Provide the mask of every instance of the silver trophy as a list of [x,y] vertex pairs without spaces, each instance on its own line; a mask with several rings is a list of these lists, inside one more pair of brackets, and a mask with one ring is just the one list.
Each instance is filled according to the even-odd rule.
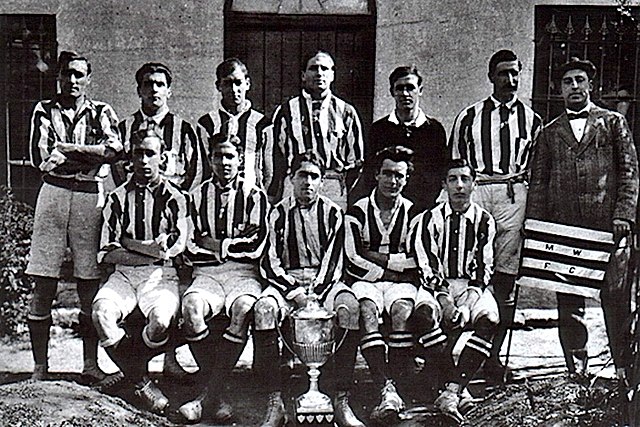
[[320,306],[316,298],[310,298],[305,306],[291,313],[291,332],[292,342],[290,346],[281,331],[280,335],[286,347],[308,367],[309,385],[308,391],[297,398],[295,408],[295,415],[299,424],[328,424],[333,425],[333,406],[330,397],[318,390],[318,379],[320,375],[320,369],[336,351],[342,343],[343,338],[337,346],[334,334],[336,320],[334,313]]

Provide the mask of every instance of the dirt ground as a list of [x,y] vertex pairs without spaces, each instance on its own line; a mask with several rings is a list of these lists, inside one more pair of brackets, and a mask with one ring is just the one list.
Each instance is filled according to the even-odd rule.
[[[481,381],[475,381],[470,389],[478,401],[476,408],[467,414],[468,426],[609,426],[623,425],[617,395],[612,381],[613,371],[607,363],[609,358],[601,311],[596,308],[589,308],[590,341],[589,346],[591,372],[598,375],[590,385],[583,386],[567,380],[555,328],[525,328],[514,331],[509,363],[514,369],[516,382],[501,390],[488,391]],[[0,343],[0,402],[0,426],[162,426],[173,425],[166,420],[135,408],[139,404],[129,387],[124,387],[115,396],[107,396],[75,383],[81,370],[81,340],[65,327],[75,315],[74,309],[57,309],[51,341],[50,364],[54,379],[43,384],[26,382],[33,367],[28,340]],[[227,398],[235,410],[234,426],[250,426],[259,424],[265,410],[266,396],[256,388],[250,368],[252,350],[247,347],[227,388]],[[378,391],[374,389],[363,360],[359,358],[356,374],[357,383],[351,400],[355,412],[369,426],[368,414],[378,402]],[[399,426],[446,426],[448,422],[434,415],[429,402],[421,401],[421,390],[415,389],[406,397],[408,409]],[[189,386],[166,381],[161,374],[161,360],[159,356],[150,363],[150,370],[160,386],[176,405],[188,399],[191,393]],[[306,375],[300,369],[293,371],[285,393],[290,414],[293,406],[293,398],[306,389]],[[535,319],[539,325],[551,325],[555,310],[528,310],[520,311],[520,321]],[[179,349],[178,360],[192,373],[197,368],[186,346]],[[115,367],[101,350],[100,363],[104,371],[113,372]],[[327,374],[323,373],[321,388],[330,392],[331,386]]]

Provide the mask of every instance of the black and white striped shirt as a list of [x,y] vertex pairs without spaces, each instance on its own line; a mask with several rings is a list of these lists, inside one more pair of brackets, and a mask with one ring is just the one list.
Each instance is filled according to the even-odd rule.
[[447,292],[444,279],[468,279],[470,285],[485,288],[488,284],[493,271],[493,243],[496,231],[493,217],[473,201],[465,213],[453,212],[449,202],[438,204],[434,209],[422,213],[416,217],[412,226],[409,242],[410,252],[415,255],[423,284],[426,288],[435,292]]
[[[190,200],[191,230],[185,254],[190,262],[195,266],[215,265],[227,259],[241,260],[257,260],[263,253],[267,240],[268,231],[267,226],[268,202],[265,193],[254,185],[246,182],[239,177],[227,186],[222,188],[215,177],[204,182],[190,193]],[[198,246],[195,241],[196,235],[212,237],[222,242],[219,253]],[[257,226],[257,233],[246,236],[242,234],[251,226]]]
[[479,173],[487,175],[508,175],[517,174],[528,170],[531,151],[534,140],[542,125],[542,120],[532,109],[524,104],[516,97],[507,103],[502,104],[491,96],[478,102],[459,113],[455,120],[449,142],[450,153],[452,159],[463,158],[467,159],[475,170]]
[[[407,238],[412,217],[411,210],[413,203],[409,200],[400,196],[393,211],[389,224],[385,227],[381,218],[381,209],[376,205],[375,197],[376,189],[370,196],[360,199],[349,209],[345,218],[345,251],[347,258],[346,270],[349,275],[358,280],[373,282],[381,279],[386,269],[401,272],[415,267],[415,261],[407,253]],[[367,259],[362,254],[366,250],[389,255],[389,262],[387,266],[381,266]]]
[[[169,111],[154,117],[149,117],[139,110],[121,122],[118,127],[124,146],[125,153],[129,153],[131,136],[137,131],[153,126],[158,134],[162,136],[165,143],[163,154],[163,161],[161,173],[170,181],[184,190],[189,191],[197,186],[212,173],[204,150],[192,125]],[[120,162],[117,167],[113,167],[114,173],[114,180],[117,186],[126,178],[123,168],[129,162],[125,161],[124,165]]]
[[156,242],[163,250],[162,258],[168,260],[178,255],[184,251],[188,233],[188,210],[186,198],[180,189],[162,177],[158,183],[142,186],[137,185],[133,179],[122,185],[109,194],[106,204],[103,210],[103,221],[101,240],[101,248],[98,254],[98,261],[101,262],[105,255],[114,249],[122,247],[121,242],[122,237],[143,241]]
[[209,147],[209,138],[218,133],[229,135],[237,135],[244,145],[244,160],[241,171],[246,180],[263,188],[263,168],[264,132],[269,123],[263,114],[251,108],[251,103],[247,101],[246,105],[236,116],[222,107],[216,111],[211,111],[198,119],[198,132],[203,145],[208,153]]
[[304,90],[301,95],[290,99],[276,110],[273,121],[273,148],[271,153],[273,160],[273,175],[268,192],[269,196],[278,196],[282,190],[282,184],[295,155],[309,151],[315,151],[323,159],[328,170],[341,172],[360,166],[364,157],[362,128],[356,109],[350,104],[330,93],[321,102],[318,109],[314,109],[312,98]]
[[261,274],[287,297],[298,290],[297,282],[288,272],[289,270],[305,268],[317,269],[317,275],[312,286],[313,291],[322,298],[334,283],[341,279],[343,267],[343,249],[344,243],[343,212],[336,204],[326,197],[319,195],[315,203],[308,207],[301,207],[292,195],[274,206],[269,219],[269,247],[261,263]]

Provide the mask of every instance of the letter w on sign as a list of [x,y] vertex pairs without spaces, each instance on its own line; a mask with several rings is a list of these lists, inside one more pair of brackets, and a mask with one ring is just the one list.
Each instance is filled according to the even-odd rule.
[[591,297],[597,297],[604,282],[604,278],[614,245],[612,233],[608,232],[558,224],[539,220],[527,219],[524,225],[525,232],[520,269],[519,285]]

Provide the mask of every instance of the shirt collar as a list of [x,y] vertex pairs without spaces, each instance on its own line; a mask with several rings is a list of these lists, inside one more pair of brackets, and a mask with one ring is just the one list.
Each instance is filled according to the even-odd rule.
[[[472,201],[471,203],[466,211],[462,214],[466,219],[473,220],[474,216],[473,211],[474,204]],[[445,218],[448,218],[454,214],[454,212],[451,206],[449,201],[446,201],[444,206],[445,212]]]
[[582,109],[578,111],[576,111],[570,110],[565,108],[566,113],[569,114],[569,113],[574,114],[579,114],[583,112],[589,112],[591,109],[593,104],[590,100],[587,105]]
[[[322,107],[325,107],[329,100],[332,94],[331,90],[329,88],[326,92],[326,96],[322,98],[321,99],[322,103]],[[302,90],[302,95],[304,99],[310,102],[315,101],[317,101],[312,98],[310,93],[305,89]]]
[[492,94],[489,98],[493,104],[494,108],[494,109],[499,107],[500,105],[504,105],[510,110],[512,109],[517,102],[519,102],[519,99],[516,94],[509,102],[505,103],[498,101]]
[[418,114],[415,120],[409,123],[401,123],[399,119],[395,110],[388,116],[388,121],[397,125],[403,125],[419,127],[428,121],[428,119],[426,115],[420,107],[418,113]]
[[158,127],[169,112],[169,110],[167,106],[163,106],[158,112],[158,113],[153,116],[148,116],[144,113],[142,109],[139,110],[144,121],[148,121],[150,120],[154,122]]
[[127,190],[131,191],[137,188],[146,188],[149,192],[153,193],[160,187],[163,182],[163,178],[161,174],[156,182],[150,182],[145,185],[140,185],[135,181],[135,177],[131,175],[131,177],[127,184]]
[[[369,197],[371,205],[373,206],[374,210],[379,212],[381,210],[377,204],[375,199],[375,195],[377,191],[377,188],[372,191],[372,192]],[[401,194],[395,201],[392,211],[394,211],[399,208],[399,207],[402,203],[403,199],[403,197]]]
[[290,198],[289,205],[291,209],[298,207],[301,209],[310,210],[314,207],[315,207],[318,202],[319,198],[320,200],[320,195],[318,194],[315,199],[311,204],[307,206],[303,206],[299,204],[295,198],[295,196],[291,195]]
[[220,183],[219,179],[214,175],[213,179],[213,183],[217,189],[221,190],[224,192],[232,190],[237,190],[240,184],[241,179],[238,175],[235,179],[224,186]]
[[[79,114],[80,113],[86,109],[90,109],[94,111],[97,109],[91,99],[87,96],[86,96],[84,101],[82,105],[78,108],[75,114]],[[56,106],[61,110],[63,110],[64,109],[60,102],[60,97],[58,94],[55,99]]]
[[247,99],[239,109],[237,114],[234,114],[227,110],[222,104],[222,102],[220,102],[220,107],[219,109],[226,114],[231,117],[236,117],[241,115],[248,111],[252,108],[252,104],[250,100]]

